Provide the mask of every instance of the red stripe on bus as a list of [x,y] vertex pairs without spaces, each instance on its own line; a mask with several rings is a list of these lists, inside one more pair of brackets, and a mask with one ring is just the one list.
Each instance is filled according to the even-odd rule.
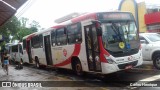
[[71,63],[71,57],[74,56],[78,56],[80,52],[81,45],[79,44],[75,44],[75,48],[71,56],[67,59],[60,63],[53,65],[56,67],[60,66],[64,66]]
[[52,28],[58,29],[64,27],[64,25],[59,25],[51,27]]
[[103,38],[99,36],[98,38],[99,42],[100,50],[101,51],[100,56],[100,61],[104,63],[107,63],[107,61],[104,55],[105,55],[109,56],[110,54],[105,50],[102,42],[103,42],[102,39]]
[[34,33],[30,35],[26,38],[26,41],[32,40],[30,39],[36,35]]

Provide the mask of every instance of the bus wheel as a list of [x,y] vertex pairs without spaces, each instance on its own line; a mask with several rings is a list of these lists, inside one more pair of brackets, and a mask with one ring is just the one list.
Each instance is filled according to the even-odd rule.
[[153,65],[157,68],[155,69],[159,69],[160,71],[160,54],[156,54],[153,58]]
[[74,69],[76,74],[80,76],[83,75],[82,68],[80,61],[76,61],[75,64]]
[[39,68],[40,68],[39,59],[36,57],[35,59],[36,67]]

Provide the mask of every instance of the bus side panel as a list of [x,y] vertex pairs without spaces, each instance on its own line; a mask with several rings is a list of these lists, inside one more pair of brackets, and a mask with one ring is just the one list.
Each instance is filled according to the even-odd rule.
[[23,50],[23,57],[22,55],[23,62],[29,63],[29,60],[28,55],[26,50]]
[[43,48],[34,48],[36,49],[32,49],[32,57],[35,62],[35,57],[37,56],[39,60],[39,63],[45,65],[47,65],[45,56],[45,52]]
[[74,44],[72,45],[68,45],[60,46],[52,47],[52,56],[53,62],[55,67],[59,67],[64,68],[71,69],[71,58],[75,49],[75,45]]
[[85,43],[83,38],[83,43],[81,43],[81,48],[79,56],[82,67],[82,70],[87,72],[88,70],[89,72],[88,65],[86,52],[86,48]]

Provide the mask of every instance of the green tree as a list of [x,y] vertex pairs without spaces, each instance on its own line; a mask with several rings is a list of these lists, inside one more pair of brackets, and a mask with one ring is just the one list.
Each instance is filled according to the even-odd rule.
[[[41,27],[40,26],[38,22],[34,21],[32,21],[29,25],[28,22],[29,24],[29,19],[27,18],[21,17],[23,18],[18,19],[18,18],[14,16],[9,20],[4,24],[4,25],[0,27],[0,34],[3,35],[4,39],[5,37],[5,41],[3,41],[7,43],[11,40],[12,42],[14,40],[18,40],[22,41],[22,38],[25,36],[35,32],[39,30],[37,29]],[[13,36],[12,40],[10,38],[10,36]],[[29,26],[31,27],[27,27],[27,25]]]
[[14,39],[16,39],[22,41],[22,38],[25,36],[38,31],[38,29],[40,26],[38,22],[34,21],[33,21],[29,24],[30,26],[31,27],[27,27],[28,22],[29,23],[29,19],[22,17],[20,20],[21,24],[19,28],[21,30],[18,30],[17,35],[16,34]]
[[20,23],[16,17],[14,16],[9,20],[8,20],[4,25],[0,27],[0,34],[4,36],[3,37],[6,43],[7,41],[7,44],[10,40],[9,36],[10,38],[10,35],[13,35],[14,36],[17,32],[20,25]]
[[30,23],[30,27],[34,27],[38,28],[42,27],[38,24],[40,23],[34,20]]
[[32,31],[28,28],[24,28],[20,30],[19,31],[17,34],[17,38],[16,39],[20,40],[21,42],[23,37],[28,35],[34,32]]
[[20,24],[21,22],[21,27],[26,27],[27,24],[29,20],[30,19],[26,18],[23,17],[19,19]]

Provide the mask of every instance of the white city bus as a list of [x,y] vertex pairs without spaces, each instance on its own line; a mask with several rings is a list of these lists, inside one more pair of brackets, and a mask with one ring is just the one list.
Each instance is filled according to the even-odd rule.
[[30,40],[32,36],[33,35],[34,35],[34,33],[24,37],[23,38],[23,61],[26,63],[34,63],[32,58],[31,49],[31,40]]
[[116,72],[121,70],[128,69],[141,65],[143,63],[141,49],[138,32],[134,18],[131,13],[127,12],[99,12],[97,13],[91,13],[76,17],[70,20],[65,23],[52,27],[50,29],[43,31],[34,33],[23,38],[24,49],[27,53],[26,52],[26,57],[28,57],[30,63],[35,63],[38,68],[41,65],[53,66],[54,67],[70,69],[74,70],[77,74],[81,74],[81,72],[93,72],[105,74]]
[[18,62],[23,62],[23,58],[22,60],[23,56],[23,51],[22,50],[23,46],[22,48],[22,43],[17,43],[15,44],[12,43],[8,44],[10,45],[6,44],[7,48],[5,49],[8,49],[8,52],[10,56],[10,59],[14,61],[15,62],[20,63]]

